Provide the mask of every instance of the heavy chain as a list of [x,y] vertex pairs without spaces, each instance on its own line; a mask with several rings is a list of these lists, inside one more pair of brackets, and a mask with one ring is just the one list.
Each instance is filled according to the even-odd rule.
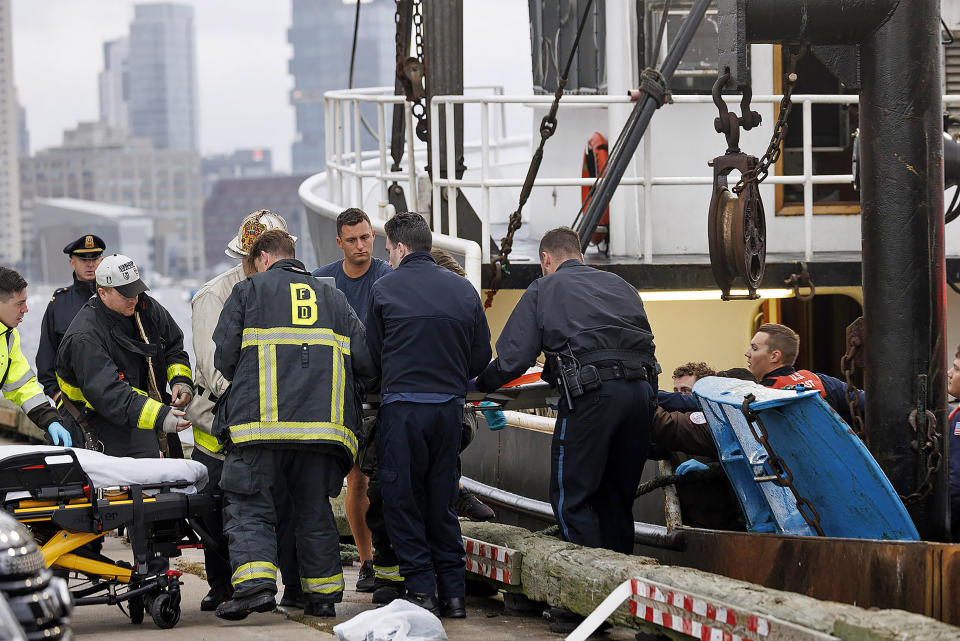
[[521,191],[518,206],[509,216],[506,236],[501,239],[499,255],[491,262],[494,272],[491,282],[491,289],[487,291],[483,309],[490,308],[504,275],[509,273],[509,259],[515,233],[522,225],[521,212],[530,195],[543,158],[545,144],[554,133],[557,127],[557,114],[560,101],[567,83],[570,72],[586,22],[592,8],[592,0],[587,0],[583,13],[580,18],[575,38],[563,72],[558,81],[558,85],[549,111],[543,118],[540,125],[541,140],[532,157]]
[[[921,406],[912,410],[908,418],[908,422],[915,434],[915,439],[912,443],[913,449],[926,458],[926,468],[923,480],[914,492],[906,496],[901,496],[903,503],[908,506],[922,501],[932,492],[936,475],[942,463],[940,442],[941,436],[937,428],[937,420],[933,412]],[[920,376],[920,388],[917,395],[922,399],[926,394],[926,376]]]
[[846,328],[846,339],[847,351],[841,359],[841,366],[846,384],[845,397],[853,423],[851,427],[855,434],[869,447],[869,440],[859,400],[859,392],[853,381],[855,370],[858,365],[862,367],[862,349],[864,344],[863,325],[863,318],[859,317]]
[[414,31],[415,56],[408,56],[401,33],[403,22],[401,12],[405,0],[395,0],[397,9],[395,13],[396,75],[404,88],[406,98],[411,104],[412,115],[418,120],[415,129],[417,137],[426,143],[429,134],[425,84],[425,67],[423,49],[423,15],[422,0],[412,0],[412,10],[411,15]]
[[762,482],[773,482],[790,490],[795,499],[798,511],[810,527],[814,529],[819,536],[824,536],[824,532],[821,526],[819,514],[809,500],[801,496],[793,483],[794,478],[788,465],[782,458],[776,455],[769,441],[769,436],[764,424],[758,415],[751,410],[750,405],[757,398],[752,394],[747,394],[741,406],[741,410],[754,437],[765,449],[768,455],[767,464],[772,472],[770,476],[756,478],[755,481]]
[[797,79],[796,69],[797,61],[802,54],[802,50],[798,50],[791,53],[787,72],[784,78],[784,87],[778,116],[768,148],[755,167],[742,175],[732,190],[737,195],[741,194],[748,183],[754,182],[758,184],[764,181],[769,172],[769,167],[778,161],[782,152],[782,146],[788,130],[787,122],[792,109],[792,95]]

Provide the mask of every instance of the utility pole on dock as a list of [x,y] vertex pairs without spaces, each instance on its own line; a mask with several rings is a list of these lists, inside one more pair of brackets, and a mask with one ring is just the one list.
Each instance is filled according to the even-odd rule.
[[[928,416],[934,417],[940,436],[941,465],[928,496],[907,506],[923,538],[946,539],[950,531],[947,515],[947,406],[945,372],[948,363],[945,324],[945,265],[943,199],[943,156],[939,0],[902,0],[891,18],[863,42],[861,53],[863,79],[860,100],[862,259],[864,309],[866,420],[872,452],[901,496],[922,490],[930,458],[911,447],[911,441],[927,442]],[[908,419],[914,411],[919,436],[910,429]]]

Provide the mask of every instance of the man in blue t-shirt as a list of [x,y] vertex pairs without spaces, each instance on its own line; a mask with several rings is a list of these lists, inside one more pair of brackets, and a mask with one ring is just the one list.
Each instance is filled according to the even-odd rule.
[[[375,233],[367,214],[358,208],[348,208],[337,217],[337,243],[345,257],[313,271],[313,277],[334,277],[337,288],[343,292],[362,323],[366,318],[371,301],[373,283],[384,275],[392,271],[388,262],[372,257]],[[372,535],[365,519],[369,503],[367,496],[368,480],[357,463],[347,476],[346,513],[362,563],[356,589],[362,592],[373,592],[375,580]]]
[[312,273],[316,277],[334,277],[337,286],[344,294],[362,322],[365,321],[370,303],[373,283],[384,275],[392,271],[389,263],[372,256],[375,233],[366,213],[356,208],[350,208],[341,213],[337,219],[337,244],[343,252],[343,258],[319,268]]

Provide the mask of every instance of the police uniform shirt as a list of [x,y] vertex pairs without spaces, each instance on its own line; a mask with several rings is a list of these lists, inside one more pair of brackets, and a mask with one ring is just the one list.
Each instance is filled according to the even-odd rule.
[[[42,321],[41,334],[36,357],[37,377],[46,395],[52,398],[59,390],[56,379],[55,364],[57,352],[63,337],[72,320],[83,306],[96,292],[95,281],[80,281],[74,272],[72,285],[58,289],[54,293],[49,302]],[[100,258],[105,248],[105,244],[101,238],[95,235],[85,235],[64,247],[63,253],[88,259]]]

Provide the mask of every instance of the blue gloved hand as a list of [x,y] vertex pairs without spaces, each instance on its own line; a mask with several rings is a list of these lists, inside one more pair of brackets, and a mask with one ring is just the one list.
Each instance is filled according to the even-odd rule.
[[680,464],[675,470],[675,474],[681,476],[691,471],[704,471],[710,469],[709,466],[695,459],[690,459]]
[[[502,411],[498,410],[487,410],[482,412],[486,419],[488,426],[491,431],[495,431],[503,429],[507,424],[505,416]],[[479,404],[481,406],[495,406],[493,402],[486,401]]]
[[47,429],[52,439],[53,445],[62,445],[66,447],[72,447],[72,439],[69,431],[63,427],[61,423],[55,421],[50,424]]
[[469,392],[473,392],[478,391],[478,389],[476,383],[477,380],[475,376],[475,378],[469,379],[467,383],[467,391]]

